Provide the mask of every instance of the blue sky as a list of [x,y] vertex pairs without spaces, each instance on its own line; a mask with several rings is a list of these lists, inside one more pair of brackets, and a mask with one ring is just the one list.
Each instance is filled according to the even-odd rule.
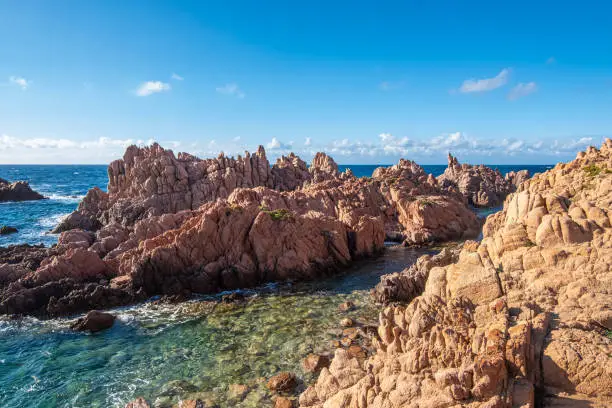
[[571,159],[577,151],[612,134],[612,6],[605,1],[572,3],[520,1],[505,3],[458,1],[352,2],[222,1],[62,1],[0,0],[0,163],[106,163],[121,156],[126,144],[158,141],[166,147],[212,157],[222,150],[231,155],[264,144],[271,158],[292,150],[308,159],[319,149],[332,154],[339,163],[393,163],[401,156],[425,164],[445,163],[448,150],[467,162],[504,163],[550,163]]

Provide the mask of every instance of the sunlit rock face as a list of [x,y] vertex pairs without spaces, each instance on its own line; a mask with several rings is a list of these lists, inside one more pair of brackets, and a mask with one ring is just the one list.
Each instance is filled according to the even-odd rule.
[[483,165],[471,165],[459,163],[456,157],[448,154],[448,165],[444,173],[437,178],[442,188],[452,191],[459,191],[471,205],[479,207],[493,207],[500,206],[508,194],[516,190],[516,186],[529,178],[529,174],[526,170],[518,172],[511,172],[504,178],[500,172]]
[[502,211],[488,217],[484,229],[484,238],[481,242],[467,241],[459,253],[424,258],[408,270],[383,277],[373,296],[379,301],[401,301],[381,310],[376,354],[361,364],[342,350],[338,350],[329,368],[324,368],[315,384],[309,387],[300,397],[300,407],[402,407],[415,406],[438,407],[535,407],[536,401],[543,406],[585,406],[602,407],[612,405],[612,214],[612,141],[607,139],[599,150],[592,147],[580,153],[574,161],[561,164],[520,184],[517,191],[509,196]]
[[472,237],[478,235],[481,225],[460,194],[443,190],[435,179],[414,162],[402,160],[395,166],[376,169],[373,178],[356,178],[349,172],[340,173],[333,159],[323,153],[316,154],[310,166],[294,154],[280,157],[271,168],[263,148],[235,159],[224,156],[203,160],[183,152],[177,155],[155,144],[149,147],[128,147],[123,159],[110,163],[108,193],[96,188],[90,190],[78,207],[56,230],[62,232],[55,252],[35,270],[12,272],[10,285],[0,293],[0,313],[16,314],[21,313],[56,314],[73,313],[82,309],[117,305],[157,294],[208,293],[288,279],[312,279],[333,272],[359,258],[381,253],[386,238],[418,245]]

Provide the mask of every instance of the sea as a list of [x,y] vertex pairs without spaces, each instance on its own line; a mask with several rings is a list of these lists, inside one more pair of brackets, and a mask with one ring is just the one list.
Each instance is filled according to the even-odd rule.
[[[347,315],[337,309],[340,303],[351,300],[357,307],[348,316],[362,324],[377,324],[378,306],[373,303],[368,293],[383,274],[399,271],[411,264],[421,255],[436,252],[440,248],[408,248],[391,245],[381,257],[356,262],[340,274],[312,282],[273,283],[243,292],[249,297],[245,304],[218,304],[219,295],[202,297],[180,304],[160,304],[150,301],[137,305],[110,310],[118,318],[112,328],[95,334],[74,332],[69,327],[78,316],[47,320],[0,316],[0,407],[75,408],[122,408],[134,398],[143,397],[155,407],[171,407],[183,399],[201,399],[221,408],[253,408],[273,405],[272,397],[265,385],[265,379],[284,371],[294,372],[300,379],[300,389],[315,381],[314,375],[302,371],[301,360],[310,353],[328,353],[332,351],[331,343],[342,337],[339,321]],[[0,177],[10,180],[28,180],[33,188],[50,199],[18,203],[0,203],[0,224],[18,227],[18,233],[0,238],[0,246],[19,243],[53,245],[58,237],[50,232],[60,219],[74,210],[89,188],[96,186],[105,189],[107,181],[106,166],[44,166],[0,165]],[[551,166],[520,166],[495,166],[503,173],[513,170],[528,169],[532,174],[544,171]],[[350,168],[356,176],[370,176],[377,166],[349,165],[340,169]],[[230,392],[232,384],[247,385],[248,392],[237,397]],[[441,174],[446,166],[424,166],[425,170],[435,175]]]

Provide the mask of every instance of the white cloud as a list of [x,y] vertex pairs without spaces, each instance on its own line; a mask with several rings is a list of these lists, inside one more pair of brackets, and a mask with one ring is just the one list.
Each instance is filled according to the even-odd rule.
[[281,146],[281,144],[279,140],[275,137],[273,137],[271,141],[267,144],[267,148],[270,149],[279,149]]
[[175,73],[172,73],[171,78],[171,79],[179,81],[183,81],[184,79],[185,78]]
[[306,137],[304,144],[306,146],[310,146],[312,143],[312,141],[310,137]]
[[520,83],[513,88],[508,95],[508,99],[515,100],[533,93],[537,90],[537,86],[535,82],[531,82],[527,83]]
[[230,96],[234,96],[240,99],[244,98],[246,95],[239,87],[236,83],[229,83],[221,87],[217,87],[216,90],[218,93]]
[[22,77],[16,76],[12,76],[8,79],[10,83],[15,85],[21,87],[22,90],[26,90],[32,83],[32,81],[30,81]]
[[554,64],[556,63],[556,59],[552,56],[547,59],[546,64]]
[[459,90],[459,91],[463,93],[484,92],[490,91],[498,88],[503,86],[507,83],[510,72],[510,68],[505,68],[498,74],[494,78],[476,79],[471,79],[465,80]]
[[164,92],[165,91],[169,91],[171,88],[170,84],[159,81],[149,81],[140,85],[136,92],[137,96],[148,96],[154,93]]

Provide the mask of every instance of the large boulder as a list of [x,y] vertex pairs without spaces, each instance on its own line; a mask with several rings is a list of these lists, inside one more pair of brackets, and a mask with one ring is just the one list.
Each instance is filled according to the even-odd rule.
[[24,181],[18,181],[12,183],[4,179],[0,178],[0,202],[13,201],[23,201],[38,200],[45,199],[45,197],[37,192],[32,190],[28,182]]
[[115,316],[109,313],[92,310],[86,314],[83,318],[78,319],[71,327],[73,330],[80,331],[88,331],[93,333],[107,329],[113,326],[115,320]]

